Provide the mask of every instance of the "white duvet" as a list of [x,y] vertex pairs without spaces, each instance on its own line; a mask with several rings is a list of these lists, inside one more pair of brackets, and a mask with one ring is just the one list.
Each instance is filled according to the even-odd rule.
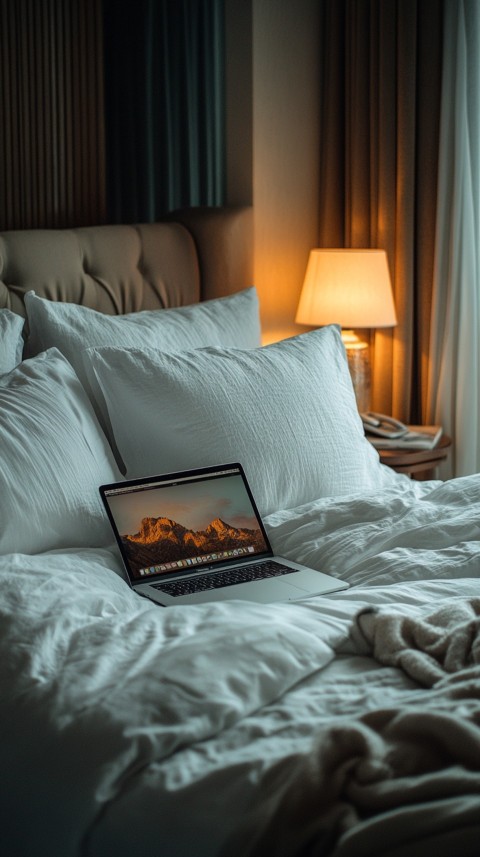
[[[115,549],[57,551],[35,556],[11,555],[0,557],[1,721],[0,833],[5,857],[79,857],[164,857],[244,857],[237,835],[255,811],[259,819],[300,757],[307,756],[322,725],[353,719],[383,707],[426,703],[430,693],[398,669],[378,664],[354,630],[357,613],[370,605],[394,605],[399,611],[418,613],[440,603],[480,596],[480,475],[441,483],[414,483],[402,478],[391,489],[366,497],[319,501],[268,517],[266,523],[275,551],[350,581],[350,590],[293,604],[257,605],[239,602],[162,609],[134,595],[125,583]],[[333,853],[338,843],[334,841],[322,853]]]

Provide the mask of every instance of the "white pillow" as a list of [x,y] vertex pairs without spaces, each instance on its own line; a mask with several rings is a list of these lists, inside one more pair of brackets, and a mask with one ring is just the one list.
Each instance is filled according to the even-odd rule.
[[0,379],[0,554],[18,552],[30,554],[56,548],[106,545],[112,541],[110,528],[99,497],[98,486],[121,478],[106,440],[99,426],[87,396],[68,362],[55,348],[27,361]]
[[212,345],[224,345],[243,348],[253,348],[260,345],[260,328],[258,300],[256,290],[252,287],[230,296],[180,308],[145,311],[118,316],[111,316],[74,304],[50,301],[39,297],[32,291],[25,295],[25,304],[29,330],[27,352],[30,357],[51,347],[57,347],[69,360],[90,395],[83,368],[82,362],[79,357],[81,350],[90,346],[105,345],[139,348],[146,346],[168,352],[172,352]]
[[298,505],[317,498],[373,490],[383,483],[383,470],[377,453],[365,438],[357,407],[339,328],[332,326],[254,350],[211,348],[169,355],[149,350],[102,348],[87,350],[86,363],[94,374],[93,388],[108,413],[128,478],[207,465],[237,461],[243,464],[262,515]]
[[21,360],[24,343],[22,333],[24,322],[23,318],[7,309],[0,309],[0,375],[10,372]]

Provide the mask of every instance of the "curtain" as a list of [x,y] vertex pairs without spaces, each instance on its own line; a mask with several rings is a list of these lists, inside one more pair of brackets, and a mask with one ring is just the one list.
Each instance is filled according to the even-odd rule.
[[471,474],[480,470],[480,226],[480,13],[478,0],[445,0],[445,27],[440,140],[440,159],[434,283],[428,400],[430,422],[442,424],[454,441],[453,455],[442,467],[440,475],[444,478]]
[[224,201],[225,186],[224,75],[224,37],[223,0],[108,0],[104,0],[104,36],[106,127],[107,202],[109,221],[114,222],[153,221],[169,210],[190,205],[221,205]]
[[102,23],[100,0],[0,0],[0,229],[51,228],[77,226],[105,222]]
[[377,247],[387,250],[398,319],[396,329],[375,332],[372,344],[372,407],[411,423],[425,421],[427,406],[428,362],[434,260],[442,47],[443,5],[437,0],[324,0],[321,5],[321,130],[320,247]]

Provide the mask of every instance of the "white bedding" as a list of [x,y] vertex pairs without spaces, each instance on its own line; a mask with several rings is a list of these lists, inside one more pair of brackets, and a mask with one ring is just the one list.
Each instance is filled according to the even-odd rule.
[[[390,605],[412,616],[452,600],[480,596],[480,475],[444,483],[415,483],[401,477],[388,489],[366,496],[323,499],[268,517],[266,523],[275,551],[350,581],[349,591],[294,604],[261,606],[240,602],[161,609],[134,595],[125,583],[115,549],[66,549],[32,556],[17,554],[0,557],[1,723],[0,829],[6,856],[29,857],[47,852],[52,857],[124,857],[138,854],[142,857],[244,857],[249,847],[250,826],[267,824],[268,812],[301,758],[308,757],[319,730],[334,723],[357,722],[364,712],[399,706],[429,706],[433,691],[420,686],[399,669],[382,665],[372,658],[364,638],[356,630],[356,615],[368,605]],[[361,855],[360,839],[346,841],[340,826],[320,854]],[[399,857],[416,854],[416,831],[403,829],[398,835]],[[460,718],[478,706],[474,696],[457,704]],[[371,850],[367,853],[394,854],[391,843]],[[478,674],[471,685],[478,689]]]

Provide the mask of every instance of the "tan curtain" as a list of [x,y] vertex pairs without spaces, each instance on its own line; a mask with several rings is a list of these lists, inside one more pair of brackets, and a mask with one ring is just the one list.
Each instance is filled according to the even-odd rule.
[[321,40],[322,55],[320,247],[378,247],[387,250],[399,323],[395,330],[375,332],[372,344],[372,404],[375,409],[414,423],[425,419],[434,252],[441,70],[442,4],[436,0],[326,0],[322,3]]
[[103,65],[101,11],[101,0],[0,0],[0,229],[77,226],[102,222],[105,217],[105,169],[103,103]]

